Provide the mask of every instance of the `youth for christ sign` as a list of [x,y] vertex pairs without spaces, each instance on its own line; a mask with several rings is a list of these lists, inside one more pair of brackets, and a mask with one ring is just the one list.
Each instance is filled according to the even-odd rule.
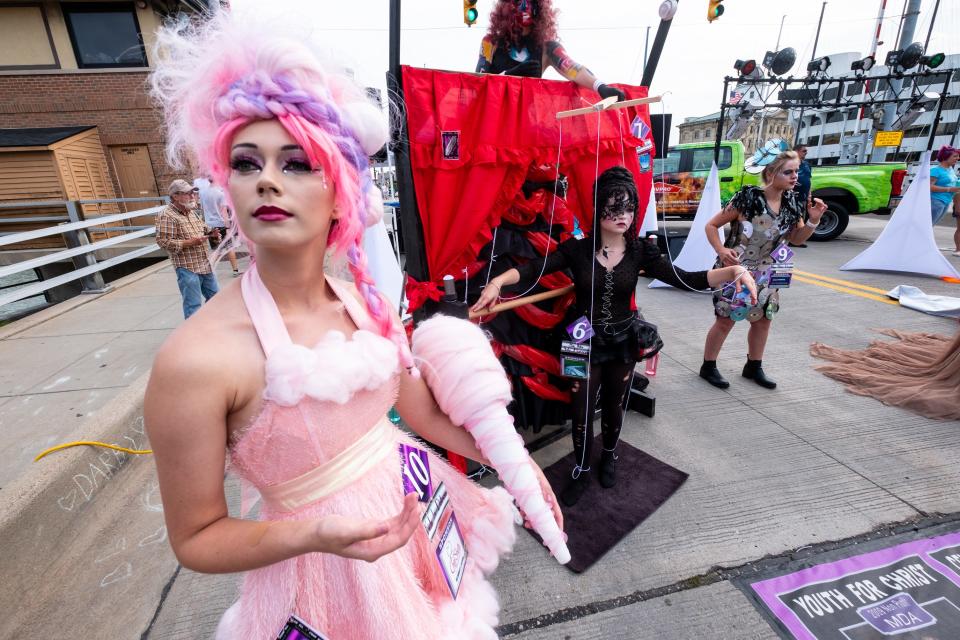
[[752,592],[783,636],[797,640],[953,640],[960,639],[960,532],[908,542],[877,551],[824,563],[783,575],[748,583],[745,590]]

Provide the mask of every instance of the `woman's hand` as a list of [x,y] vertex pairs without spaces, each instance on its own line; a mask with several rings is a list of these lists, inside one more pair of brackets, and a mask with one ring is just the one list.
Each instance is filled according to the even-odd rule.
[[742,273],[738,274],[735,280],[735,288],[737,293],[740,293],[744,287],[750,292],[750,301],[751,305],[756,305],[758,301],[758,293],[756,283],[749,271],[744,267]]
[[807,209],[809,222],[814,222],[818,224],[823,214],[826,210],[827,206],[823,200],[818,198],[813,198],[808,204]]
[[[560,530],[563,531],[563,516],[558,501],[552,488],[545,477],[541,468],[531,458],[530,462],[536,476],[545,500],[552,511],[555,519]],[[527,520],[524,513],[524,526],[530,528],[530,524]]]
[[416,494],[412,493],[405,496],[401,513],[387,520],[379,521],[369,519],[363,520],[337,515],[326,516],[318,520],[313,533],[316,551],[331,553],[344,557],[371,562],[404,546],[420,524],[420,516]]
[[478,313],[490,308],[498,300],[500,293],[500,285],[491,280],[483,289],[476,303],[469,309],[473,312]]
[[735,250],[731,248],[723,247],[718,253],[718,255],[725,266],[732,266],[740,264],[739,256]]

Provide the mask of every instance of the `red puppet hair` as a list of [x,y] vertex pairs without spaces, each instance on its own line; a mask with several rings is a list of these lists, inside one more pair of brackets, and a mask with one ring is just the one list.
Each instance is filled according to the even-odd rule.
[[[506,42],[512,44],[518,44],[522,38],[522,29],[518,23],[517,16],[518,11],[515,0],[499,0],[490,15],[490,27],[487,35],[496,44]],[[530,0],[536,7],[533,26],[530,37],[535,44],[542,47],[546,42],[558,39],[557,32],[557,11],[552,5],[552,0]]]

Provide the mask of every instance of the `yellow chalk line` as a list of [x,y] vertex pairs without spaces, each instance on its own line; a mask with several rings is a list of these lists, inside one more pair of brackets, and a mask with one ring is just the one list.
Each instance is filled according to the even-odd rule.
[[830,289],[835,291],[865,298],[888,304],[899,305],[898,301],[889,298],[867,293],[817,280],[805,278],[794,273],[794,279],[798,281]]
[[809,278],[816,279],[841,285],[845,287],[878,293],[882,294],[886,294],[886,291],[878,288],[849,281],[829,277],[797,270],[793,273]]

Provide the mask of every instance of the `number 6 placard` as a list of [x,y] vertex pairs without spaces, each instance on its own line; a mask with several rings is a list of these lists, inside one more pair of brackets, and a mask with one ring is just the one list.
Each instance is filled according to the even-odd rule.
[[568,333],[572,339],[572,341],[579,344],[589,339],[595,334],[591,323],[586,316],[582,316],[567,327]]

